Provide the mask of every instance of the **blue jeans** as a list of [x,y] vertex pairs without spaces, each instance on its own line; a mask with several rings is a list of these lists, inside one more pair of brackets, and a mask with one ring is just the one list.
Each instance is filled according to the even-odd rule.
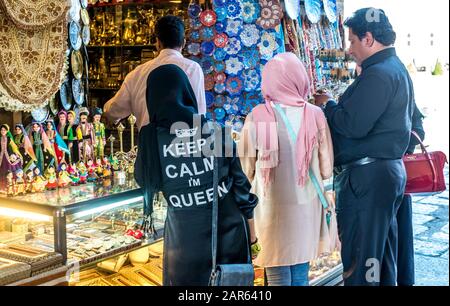
[[269,286],[309,286],[309,280],[308,276],[309,268],[309,263],[300,264],[291,266],[273,267],[269,267],[264,270],[266,270],[267,282]]

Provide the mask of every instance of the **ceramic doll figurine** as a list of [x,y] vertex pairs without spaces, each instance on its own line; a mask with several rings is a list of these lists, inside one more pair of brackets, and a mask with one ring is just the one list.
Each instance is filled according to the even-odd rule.
[[67,164],[64,162],[62,162],[59,167],[58,178],[58,187],[63,188],[70,186],[72,182],[72,180],[69,173],[67,168]]
[[50,119],[46,121],[46,133],[48,138],[50,142],[53,146],[55,154],[57,161],[56,165],[58,165],[63,161],[65,161],[65,154],[69,154],[69,150],[68,147],[62,138],[57,130],[55,125],[53,119]]
[[55,168],[53,164],[50,164],[47,169],[46,172],[45,176],[47,180],[46,190],[55,190],[58,186],[58,182],[56,173]]
[[73,164],[69,166],[68,169],[69,174],[72,181],[71,184],[73,186],[78,186],[80,181],[79,174],[76,164]]
[[86,107],[80,108],[80,122],[77,129],[77,138],[79,142],[79,152],[80,160],[82,160],[86,163],[90,159],[94,159],[94,132],[93,125],[88,122],[89,111]]
[[27,134],[22,124],[16,124],[15,127],[14,143],[16,144],[23,159],[23,169],[25,172],[31,167],[32,163],[36,161],[36,157],[34,153],[33,147]]
[[15,173],[15,177],[14,191],[14,195],[24,195],[26,192],[26,187],[23,170],[22,169],[18,169]]
[[103,175],[103,169],[102,160],[99,158],[97,158],[96,163],[96,171],[95,169],[98,178],[101,178]]
[[104,156],[104,149],[106,144],[105,127],[103,123],[101,121],[102,113],[103,113],[101,109],[100,108],[96,108],[94,113],[93,120],[94,136],[95,134],[94,143],[94,154],[96,159],[102,159]]
[[17,157],[21,157],[20,152],[17,146],[14,141],[8,125],[4,124],[0,126],[0,190],[6,190],[7,181],[6,176],[8,172],[14,173],[17,169],[22,168],[22,159]]
[[92,159],[89,159],[87,162],[88,177],[87,181],[90,182],[96,181],[98,178],[96,172],[96,165],[94,164]]
[[50,142],[47,135],[44,130],[41,124],[34,121],[32,124],[32,128],[29,135],[29,138],[33,146],[33,149],[36,156],[36,165],[39,169],[42,174],[51,163],[54,167],[57,162],[57,158],[54,150],[54,146]]
[[77,117],[75,112],[70,110],[67,114],[67,119],[69,127],[67,132],[68,142],[70,154],[70,163],[77,163],[80,159],[79,155],[79,151],[77,135],[76,131],[77,131],[78,126],[76,123]]
[[14,196],[15,192],[14,187],[14,175],[12,171],[8,171],[6,175],[6,192],[7,196],[11,197]]
[[87,170],[86,166],[83,161],[80,161],[77,166],[77,167],[79,174],[79,184],[85,184],[87,181],[88,174],[88,170]]
[[32,190],[33,193],[45,191],[47,183],[47,179],[43,176],[42,177],[41,172],[39,168],[37,166],[34,170],[34,179],[33,183]]
[[108,158],[105,156],[103,159],[103,170],[102,177],[107,178],[109,178],[111,175],[111,166]]
[[26,183],[26,192],[28,193],[32,193],[33,191],[32,189],[34,180],[34,176],[33,169],[28,169],[26,172],[26,179],[25,177]]

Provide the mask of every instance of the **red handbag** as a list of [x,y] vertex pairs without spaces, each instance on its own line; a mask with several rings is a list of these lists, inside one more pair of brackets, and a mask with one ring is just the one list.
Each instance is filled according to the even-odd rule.
[[426,148],[418,135],[413,130],[412,134],[418,139],[423,153],[421,153],[406,155],[403,158],[407,174],[407,182],[405,192],[407,194],[430,193],[438,193],[446,190],[446,187],[444,175],[444,167],[447,162],[447,158],[445,154],[439,151],[433,152],[427,152]]

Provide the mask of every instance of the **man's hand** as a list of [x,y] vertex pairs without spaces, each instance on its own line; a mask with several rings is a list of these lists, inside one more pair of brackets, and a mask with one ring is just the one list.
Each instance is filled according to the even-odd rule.
[[321,107],[327,103],[328,101],[333,99],[333,97],[330,93],[320,90],[314,95],[315,103],[315,105]]

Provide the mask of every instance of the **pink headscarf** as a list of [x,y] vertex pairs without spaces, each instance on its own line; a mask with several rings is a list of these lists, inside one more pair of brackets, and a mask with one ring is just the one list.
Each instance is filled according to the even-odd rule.
[[303,187],[306,182],[313,151],[318,141],[319,130],[326,128],[326,120],[321,109],[307,102],[310,91],[310,82],[305,68],[299,59],[292,53],[281,53],[268,62],[264,68],[262,74],[262,92],[265,100],[265,104],[258,105],[252,112],[254,121],[256,126],[256,145],[258,150],[262,153],[260,160],[262,175],[266,186],[273,181],[273,174],[272,169],[278,166],[278,156],[279,152],[278,137],[276,126],[276,118],[271,103],[291,106],[304,107],[304,116],[297,139],[296,146],[296,162],[298,173],[298,184]]

